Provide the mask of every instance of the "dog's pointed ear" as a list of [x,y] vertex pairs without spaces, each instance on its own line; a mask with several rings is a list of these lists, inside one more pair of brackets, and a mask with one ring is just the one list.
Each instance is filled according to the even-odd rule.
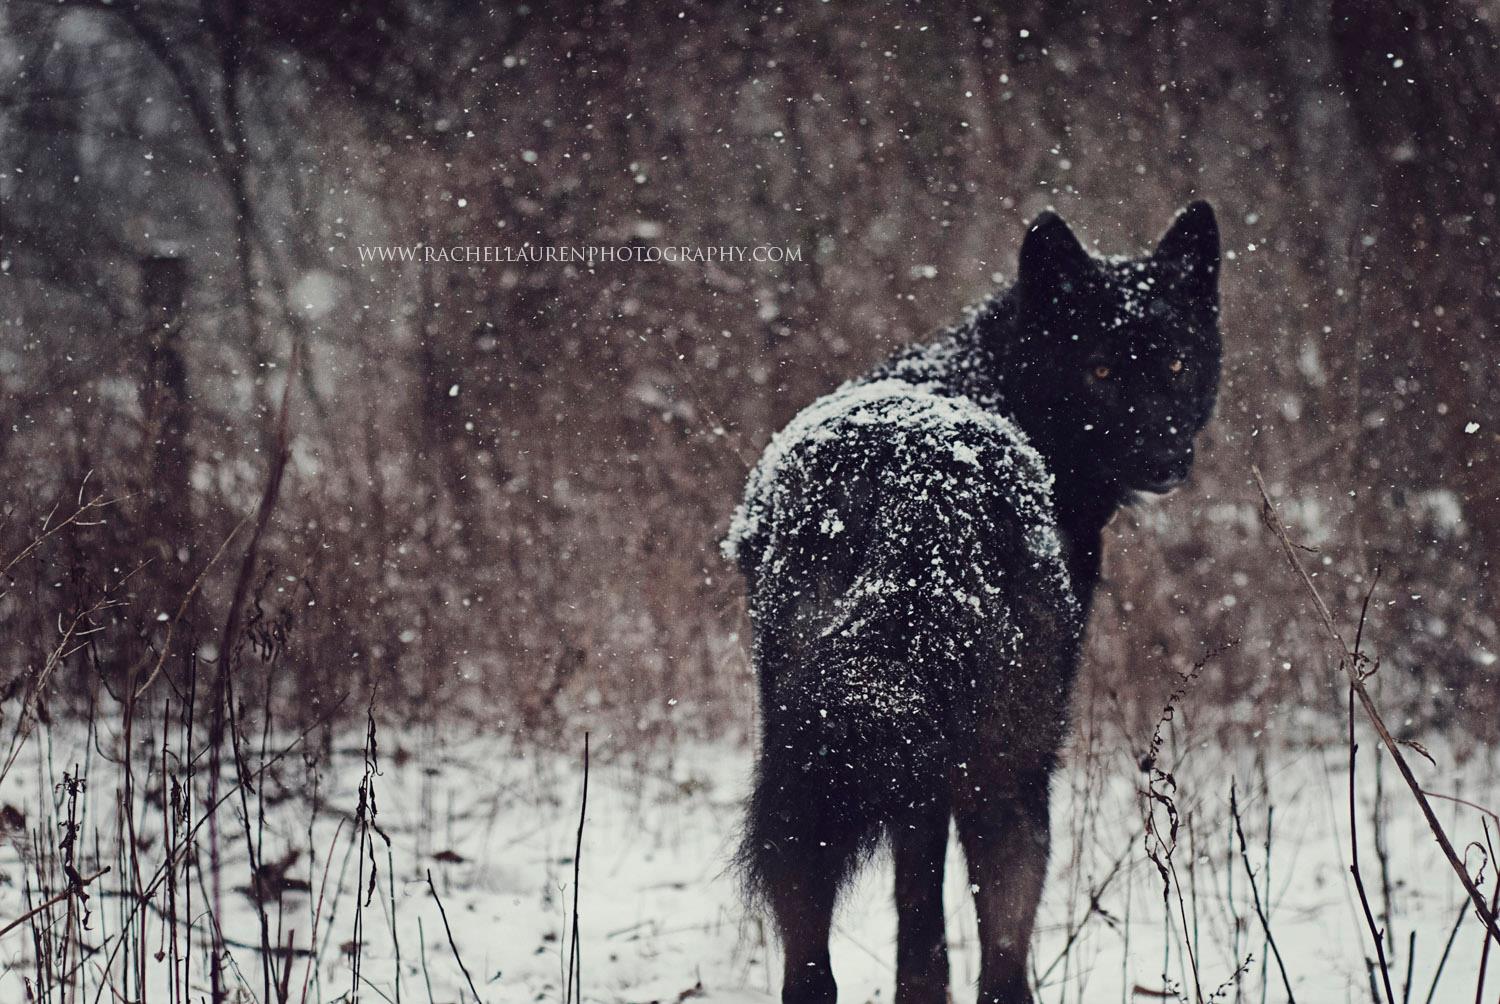
[[1220,267],[1220,235],[1214,212],[1206,201],[1199,200],[1193,202],[1180,212],[1159,243],[1153,255],[1156,259],[1174,266],[1180,278],[1177,286],[1190,294],[1212,304],[1217,304],[1217,284]]
[[1066,222],[1050,209],[1041,213],[1030,226],[1020,249],[1018,275],[1019,282],[1023,289],[1040,292],[1053,290],[1071,278],[1086,273],[1091,267],[1091,259]]

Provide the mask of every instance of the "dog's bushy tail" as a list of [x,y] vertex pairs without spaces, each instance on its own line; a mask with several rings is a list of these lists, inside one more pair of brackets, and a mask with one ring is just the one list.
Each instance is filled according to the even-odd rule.
[[790,685],[780,687],[763,714],[765,725],[761,756],[737,863],[752,900],[774,898],[780,890],[810,880],[841,885],[878,843],[886,827],[936,795],[945,783],[946,744],[933,701],[920,679],[903,661],[865,652],[840,651],[836,644],[800,668]]

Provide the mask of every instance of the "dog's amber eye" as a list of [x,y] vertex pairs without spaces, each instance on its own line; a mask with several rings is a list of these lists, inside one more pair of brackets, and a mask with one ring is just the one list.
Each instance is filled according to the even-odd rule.
[[1174,374],[1180,373],[1184,367],[1183,359],[1178,359],[1174,359],[1169,365],[1170,372]]
[[1111,374],[1111,368],[1107,365],[1101,364],[1094,367],[1092,373],[1093,377],[1098,380],[1104,380],[1109,378]]

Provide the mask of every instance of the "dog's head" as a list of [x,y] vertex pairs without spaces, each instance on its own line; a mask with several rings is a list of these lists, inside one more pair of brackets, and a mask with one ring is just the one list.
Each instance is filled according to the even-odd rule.
[[1221,344],[1218,323],[1219,232],[1211,206],[1199,200],[1181,212],[1150,256],[1102,260],[1088,254],[1063,219],[1048,210],[1031,225],[1021,249],[1015,299],[1017,335],[1026,342],[1025,363],[1016,388],[1054,460],[1128,491],[1165,492],[1183,481],[1191,469],[1194,439],[1211,416],[1219,379]]

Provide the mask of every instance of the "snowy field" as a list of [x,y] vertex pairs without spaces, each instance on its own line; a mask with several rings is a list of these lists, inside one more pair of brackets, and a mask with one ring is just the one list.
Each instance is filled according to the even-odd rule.
[[[582,1000],[607,1002],[765,1002],[778,988],[777,952],[761,919],[745,913],[725,864],[734,842],[750,753],[742,743],[684,744],[647,754],[595,735],[577,889],[574,856],[582,791],[581,736],[577,753],[524,752],[503,738],[431,732],[400,737],[382,732],[375,821],[391,841],[371,836],[379,869],[364,914],[358,1000],[471,1001],[459,957],[485,1001],[561,1001],[577,898]],[[1169,744],[1165,765],[1175,773],[1181,821],[1168,911],[1161,878],[1146,854],[1139,772],[1130,753],[1077,742],[1055,785],[1053,864],[1033,959],[1043,1002],[1197,999],[1194,984],[1224,1000],[1284,1000],[1287,996],[1260,923],[1229,809],[1229,781],[1236,780],[1250,866],[1298,1001],[1370,1001],[1369,938],[1348,873],[1347,749],[1276,748],[1230,760],[1213,744]],[[296,850],[282,912],[268,911],[273,940],[298,946],[289,981],[291,1000],[350,1000],[356,892],[372,881],[352,824],[363,767],[362,736],[355,731],[321,768],[320,796],[309,796],[306,763],[293,753],[269,772],[263,861],[280,861]],[[1462,902],[1460,890],[1389,763],[1377,779],[1373,741],[1364,741],[1360,762],[1360,837],[1365,881],[1378,919],[1390,925],[1390,969],[1398,1000],[1409,978],[1411,1001],[1474,1001],[1482,938],[1472,915],[1460,927],[1435,993],[1428,992]],[[92,780],[83,798],[81,846],[108,845],[115,768],[59,727],[34,736],[0,791],[0,803],[27,815],[24,830],[8,811],[0,869],[0,919],[22,914],[34,876],[35,807],[46,801],[62,812],[61,765],[79,763]],[[889,861],[877,857],[839,911],[833,957],[843,1001],[886,1001],[892,997],[894,920]],[[225,885],[222,924],[232,957],[229,980],[245,1001],[262,999],[259,922],[246,888],[243,833],[237,800],[222,810]],[[947,896],[955,1001],[972,1000],[978,953],[960,852],[950,847]],[[1496,758],[1474,755],[1461,765],[1434,749],[1439,768],[1413,757],[1428,788],[1486,804],[1496,788]],[[19,929],[0,939],[0,1002],[28,999],[22,981],[36,970],[32,936]],[[107,944],[124,911],[117,870],[97,884],[87,945]],[[1452,801],[1437,803],[1457,845],[1482,838],[1481,813]],[[160,863],[159,809],[136,820],[143,867]],[[170,1000],[163,963],[146,956],[148,998]],[[166,923],[158,911],[145,928],[149,945],[166,946]],[[206,978],[200,949],[187,978],[200,1000]],[[99,982],[97,957],[82,968],[89,1000]],[[426,877],[429,869],[451,928],[456,957]],[[137,765],[144,805],[152,803],[152,784]],[[1375,813],[1376,780],[1384,786],[1383,811]]]

